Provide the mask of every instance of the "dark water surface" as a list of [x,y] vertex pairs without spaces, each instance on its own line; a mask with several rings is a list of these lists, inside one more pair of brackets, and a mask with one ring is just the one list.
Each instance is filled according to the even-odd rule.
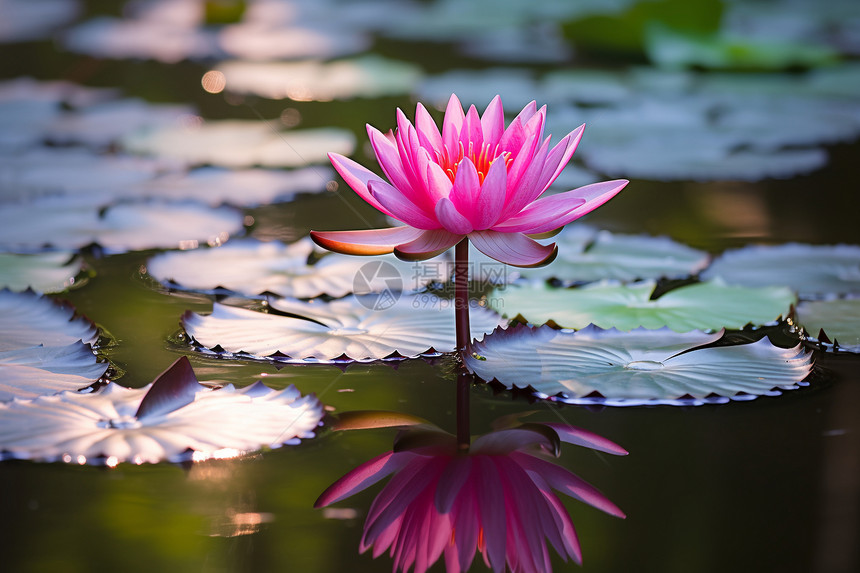
[[[583,545],[584,571],[702,571],[850,572],[860,569],[860,355],[818,353],[810,386],[775,398],[696,407],[586,408],[535,403],[478,385],[472,394],[472,432],[484,433],[499,416],[534,410],[533,419],[574,423],[623,445],[631,455],[616,457],[567,446],[559,462],[598,487],[628,514],[622,521],[564,497]],[[360,463],[391,448],[394,431],[384,429],[338,434],[322,429],[318,438],[237,460],[210,461],[189,466],[121,464],[117,469],[11,461],[0,463],[0,570],[9,572],[172,571],[286,571],[316,573],[391,570],[391,560],[357,554],[364,515],[379,485],[335,506],[336,511],[314,509],[311,504],[328,485]],[[210,312],[211,297],[165,291],[141,273],[153,251],[108,256],[88,252],[85,259],[95,273],[86,285],[61,295],[114,338],[104,354],[124,373],[118,382],[135,388],[147,384],[179,356],[188,354],[199,378],[244,384],[262,377],[273,388],[294,384],[302,393],[315,393],[332,411],[393,410],[420,416],[454,431],[454,364],[452,359],[349,366],[286,366],[215,359],[192,353],[175,340],[184,311]],[[790,179],[756,182],[661,182],[633,180],[623,193],[588,219],[589,224],[619,232],[660,234],[714,253],[752,243],[858,243],[857,143],[829,146],[830,163],[820,171]],[[27,76],[122,88],[124,94],[158,102],[190,102],[208,119],[276,117],[287,103],[251,97],[236,106],[199,88],[206,63],[104,60],[70,53],[47,40],[1,46],[0,78]],[[294,202],[245,210],[255,219],[250,236],[291,242],[313,229],[355,228],[354,207],[374,226],[385,221],[341,185],[341,193],[299,197]],[[359,143],[356,156],[363,161],[364,123],[391,126],[397,105],[413,113],[413,98],[406,96],[336,102],[289,102],[303,117],[302,127],[337,126],[355,130]],[[442,64],[426,55],[424,44],[380,40],[376,49],[438,69]],[[556,559],[557,572],[576,569]]]

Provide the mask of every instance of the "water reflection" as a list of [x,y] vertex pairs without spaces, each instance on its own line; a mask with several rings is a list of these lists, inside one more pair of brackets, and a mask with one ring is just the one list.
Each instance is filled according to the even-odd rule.
[[[317,500],[315,507],[326,507],[368,488],[387,477],[392,476],[369,507],[359,551],[372,550],[374,559],[387,551],[394,562],[394,570],[424,572],[443,556],[449,572],[467,571],[479,551],[486,565],[499,573],[507,567],[513,572],[552,571],[548,544],[565,560],[583,561],[575,527],[556,492],[560,492],[619,518],[626,515],[594,486],[550,460],[559,456],[562,441],[617,455],[628,453],[615,443],[583,429],[564,424],[526,423],[480,435],[464,448],[455,436],[429,424],[401,425],[392,450],[359,465],[328,488]],[[357,428],[349,422],[337,429]],[[394,425],[390,417],[380,425]]]

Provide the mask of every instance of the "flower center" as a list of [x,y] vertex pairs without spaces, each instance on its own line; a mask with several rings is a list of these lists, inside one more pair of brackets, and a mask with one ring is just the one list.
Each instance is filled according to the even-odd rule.
[[509,167],[512,161],[512,155],[510,151],[499,152],[499,148],[498,143],[494,146],[486,143],[481,145],[476,148],[472,142],[468,142],[468,149],[465,148],[462,142],[459,142],[457,155],[453,157],[447,152],[443,158],[437,154],[438,163],[445,171],[451,181],[454,182],[459,165],[465,157],[468,157],[475,167],[478,173],[479,183],[482,184],[490,167],[495,161],[500,159],[504,161],[506,167]]

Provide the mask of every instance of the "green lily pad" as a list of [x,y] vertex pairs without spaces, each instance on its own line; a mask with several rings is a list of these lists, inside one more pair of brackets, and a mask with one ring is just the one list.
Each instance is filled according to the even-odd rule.
[[40,292],[49,293],[61,292],[80,283],[77,279],[83,268],[83,261],[69,252],[51,252],[31,255],[21,255],[0,253],[0,288],[6,288],[13,291],[23,291],[29,289]]
[[797,322],[801,324],[811,337],[825,344],[826,347],[860,354],[860,299],[856,298],[849,299],[801,302],[797,308]]
[[666,404],[671,405],[695,405],[749,399],[762,395],[778,395],[780,390],[797,389],[812,370],[811,353],[799,345],[788,349],[775,346],[766,338],[750,344],[705,347],[721,338],[723,331],[709,334],[699,331],[677,333],[665,328],[654,330],[639,328],[629,332],[601,329],[591,325],[577,332],[561,331],[545,326],[534,328],[519,325],[505,330],[498,330],[473,346],[471,354],[464,358],[468,368],[484,380],[498,382],[509,388],[530,388],[540,397],[567,403],[612,405],[617,406]]
[[656,284],[653,280],[625,285],[605,281],[573,289],[558,289],[543,285],[532,285],[493,291],[489,296],[489,307],[508,317],[521,316],[530,323],[537,325],[551,321],[561,327],[579,329],[591,324],[604,328],[630,330],[640,327],[655,329],[665,326],[677,332],[696,330],[740,329],[749,324],[762,325],[787,317],[796,299],[792,291],[784,287],[766,287],[758,288],[730,286],[717,280],[683,286],[669,291],[655,300],[650,300]]
[[801,298],[811,298],[829,295],[841,295],[860,292],[860,245],[840,245],[830,246],[797,244],[793,243],[773,246],[750,246],[735,250],[727,251],[717,258],[702,274],[703,279],[719,278],[730,284],[749,286],[787,286],[798,292]]

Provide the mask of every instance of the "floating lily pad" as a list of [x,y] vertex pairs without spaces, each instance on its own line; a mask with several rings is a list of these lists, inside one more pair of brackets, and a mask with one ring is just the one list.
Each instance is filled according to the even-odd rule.
[[[399,293],[386,292],[376,295],[350,296],[327,303],[319,301],[304,302],[290,299],[276,299],[269,301],[272,310],[293,316],[255,311],[215,303],[210,316],[187,312],[181,322],[194,343],[205,348],[225,351],[240,358],[254,358],[285,362],[303,362],[371,361],[375,360],[409,358],[455,351],[454,302],[427,294],[397,296]],[[471,325],[473,336],[490,331],[504,322],[497,314],[475,304],[471,310]]]
[[216,69],[225,75],[227,92],[252,94],[272,99],[289,99],[297,101],[325,101],[349,99],[360,97],[369,98],[410,93],[422,75],[420,68],[408,63],[386,59],[376,56],[364,56],[360,58],[323,63],[316,60],[296,62],[273,62],[269,63],[240,61],[231,61],[220,64]]
[[215,167],[202,167],[186,173],[172,173],[137,185],[134,190],[136,194],[148,197],[194,200],[214,207],[225,204],[243,207],[253,207],[292,200],[297,195],[303,193],[318,193],[326,190],[326,185],[333,180],[334,172],[328,168],[317,166],[291,170],[282,170],[255,168],[234,170]]
[[28,399],[64,391],[76,391],[90,386],[99,380],[107,370],[108,363],[98,363],[90,345],[78,341],[66,346],[35,346],[16,350],[0,351],[0,402],[14,399]]
[[67,392],[51,396],[0,404],[0,456],[5,458],[115,465],[122,462],[144,463],[192,461],[239,456],[249,451],[298,443],[300,438],[312,437],[323,415],[322,404],[313,396],[302,396],[292,385],[279,392],[258,382],[241,390],[229,385],[217,390],[198,384],[187,358],[183,357],[145,388],[129,389],[112,383],[92,395]]
[[94,324],[85,318],[75,316],[75,309],[67,303],[57,302],[50,298],[30,291],[18,293],[0,289],[0,351],[18,350],[40,345],[48,347],[65,347],[80,340],[86,343],[96,343],[98,332]]
[[489,296],[491,308],[509,317],[522,316],[530,323],[538,325],[550,321],[562,327],[580,329],[592,323],[602,328],[616,328],[620,330],[630,330],[640,327],[654,329],[666,326],[677,332],[696,330],[740,329],[749,324],[758,325],[770,323],[787,316],[796,299],[792,291],[784,287],[763,287],[757,288],[726,285],[720,281],[703,282],[680,287],[667,292],[655,300],[650,300],[656,284],[653,280],[625,285],[609,282],[600,282],[573,289],[558,289],[543,285],[512,287],[495,291]]
[[559,245],[559,253],[555,261],[544,267],[520,270],[521,276],[531,279],[547,279],[554,278],[566,283],[587,282],[609,279],[623,281],[632,281],[638,279],[683,278],[695,275],[707,265],[710,256],[706,253],[676,242],[666,237],[614,234],[582,225],[570,225],[551,240]]
[[367,34],[353,26],[342,26],[329,19],[328,22],[306,23],[300,22],[274,23],[270,21],[247,21],[225,27],[218,33],[218,46],[229,55],[246,60],[279,60],[309,58],[327,59],[361,52],[369,47],[370,40]]
[[320,254],[308,237],[289,245],[278,242],[264,242],[253,240],[236,240],[216,248],[164,253],[152,258],[147,265],[148,275],[171,287],[212,293],[225,290],[248,296],[256,296],[268,293],[282,297],[313,298],[324,294],[338,298],[357,291],[361,294],[391,290],[416,291],[432,282],[446,282],[450,276],[450,262],[444,257],[422,262],[404,262],[391,255],[372,257],[357,257],[333,253],[324,255],[314,264],[307,263],[313,253]]
[[121,144],[129,152],[154,156],[182,161],[191,165],[212,165],[237,168],[256,166],[281,167],[295,167],[327,162],[327,152],[334,152],[346,155],[352,154],[355,144],[355,137],[351,131],[334,128],[320,128],[304,130],[278,131],[279,121],[226,120],[201,122],[181,127],[169,127],[135,132],[124,137]]
[[47,139],[60,144],[81,143],[98,147],[105,147],[117,141],[126,134],[138,130],[172,126],[185,121],[193,121],[196,117],[192,107],[186,105],[168,104],[153,104],[137,99],[130,98],[100,103],[84,107],[61,115],[45,129]]
[[0,253],[0,289],[4,288],[13,291],[23,291],[29,289],[40,292],[50,293],[63,291],[76,284],[76,278],[82,271],[82,260],[69,252],[52,252],[30,255],[20,255]]
[[547,326],[532,328],[521,325],[498,331],[474,344],[471,355],[465,357],[467,367],[486,381],[496,380],[507,387],[532,388],[538,396],[567,403],[588,404],[596,403],[615,406],[653,404],[690,405],[748,399],[763,395],[778,395],[780,390],[796,389],[812,370],[811,353],[800,346],[786,349],[775,346],[766,338],[750,344],[701,348],[720,339],[722,331],[710,334],[698,331],[680,334],[665,328],[654,330],[639,328],[629,332],[601,329],[592,325],[577,332],[555,330]]
[[[243,214],[237,210],[227,207],[211,208],[194,203],[174,203],[160,202],[120,203],[99,211],[85,199],[57,198],[49,197],[28,203],[5,205],[0,212],[0,249],[16,252],[36,252],[48,246],[63,249],[73,249],[96,243],[110,253],[157,248],[193,248],[201,244],[219,244],[243,230]],[[35,218],[31,215],[35,212],[40,215]]]
[[68,22],[76,17],[80,9],[79,3],[75,0],[42,0],[35,2],[24,0],[1,0],[0,5],[4,16],[0,21],[0,43],[31,41],[46,37],[56,28]]
[[826,347],[860,354],[860,299],[856,298],[849,299],[801,302],[797,307],[797,320],[812,338],[824,343]]
[[749,286],[788,286],[798,292],[801,298],[860,293],[860,245],[843,245],[829,246],[797,244],[793,243],[773,246],[751,246],[726,252],[719,256],[701,276],[706,279],[719,278],[730,284]]

